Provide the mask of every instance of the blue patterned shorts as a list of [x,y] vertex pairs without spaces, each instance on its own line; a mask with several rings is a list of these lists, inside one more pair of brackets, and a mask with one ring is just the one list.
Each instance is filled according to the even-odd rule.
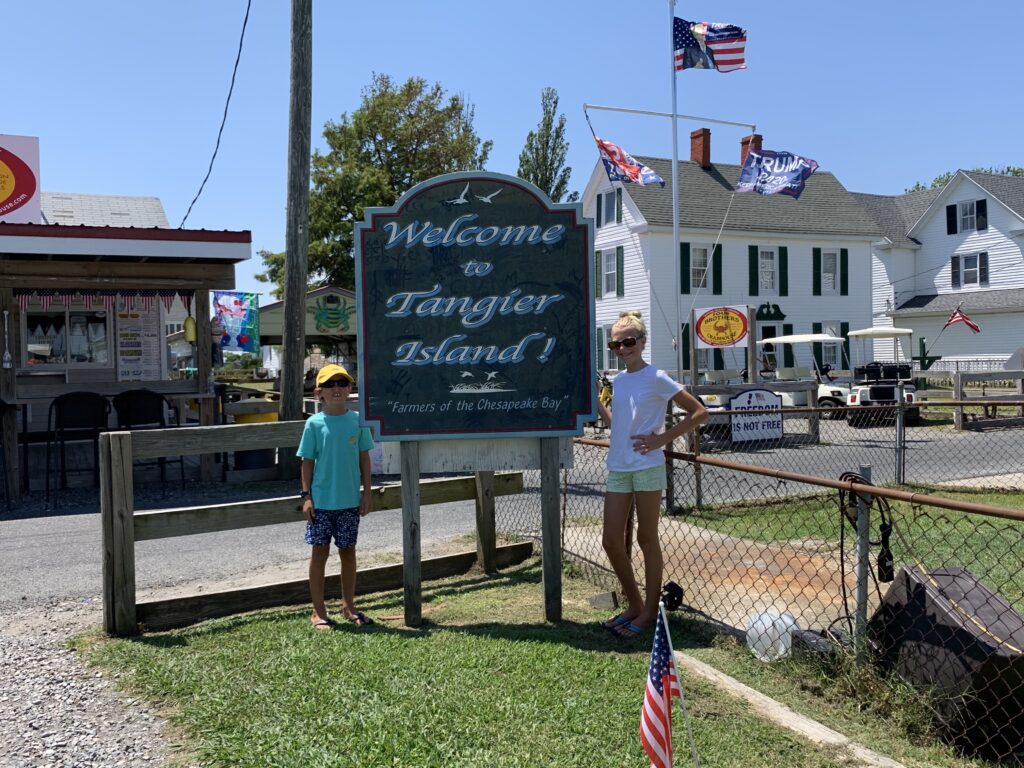
[[360,517],[358,507],[336,510],[314,509],[314,522],[306,522],[305,541],[308,545],[317,546],[330,545],[332,537],[340,550],[356,546]]

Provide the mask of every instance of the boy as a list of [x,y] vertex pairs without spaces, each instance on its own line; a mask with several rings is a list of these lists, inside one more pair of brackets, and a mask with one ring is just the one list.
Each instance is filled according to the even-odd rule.
[[322,400],[322,411],[307,419],[297,454],[301,458],[302,508],[306,523],[305,541],[313,547],[309,567],[309,579],[313,610],[310,621],[316,630],[330,630],[336,623],[328,617],[324,598],[326,564],[330,554],[330,544],[333,536],[341,562],[342,607],[344,618],[358,626],[371,625],[374,621],[355,608],[356,555],[355,550],[360,518],[372,510],[370,452],[373,445],[369,430],[359,427],[358,413],[348,408],[348,399],[353,382],[351,375],[340,365],[330,364],[318,371],[314,396]]

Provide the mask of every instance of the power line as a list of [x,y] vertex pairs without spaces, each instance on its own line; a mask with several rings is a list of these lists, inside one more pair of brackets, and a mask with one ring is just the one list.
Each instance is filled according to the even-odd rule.
[[178,229],[182,229],[194,205],[199,198],[212,172],[213,165],[219,149],[221,138],[226,121],[243,47],[245,32],[250,12],[252,0],[248,0],[236,57],[231,78],[229,90],[224,108],[221,125],[218,131],[215,147],[205,176],[198,190],[180,224]]

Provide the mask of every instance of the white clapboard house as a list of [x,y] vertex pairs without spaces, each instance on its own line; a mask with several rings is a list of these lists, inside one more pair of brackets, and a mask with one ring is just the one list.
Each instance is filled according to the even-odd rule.
[[[831,173],[820,171],[811,176],[799,201],[784,195],[733,194],[733,189],[748,148],[761,148],[761,136],[748,137],[730,149],[737,163],[711,162],[711,132],[705,128],[691,133],[691,158],[678,163],[680,242],[672,242],[670,159],[636,157],[666,180],[665,187],[612,184],[598,161],[583,194],[584,213],[595,218],[595,282],[598,370],[616,369],[617,359],[605,347],[611,325],[623,310],[640,309],[649,328],[649,340],[645,359],[673,375],[677,374],[679,356],[672,346],[677,314],[684,326],[692,308],[750,304],[758,309],[754,338],[824,331],[836,336],[871,325],[871,245],[883,236],[878,224]],[[746,368],[742,350],[696,351],[700,371]],[[762,355],[763,361],[775,366],[810,366],[810,359],[793,359],[810,351],[785,347]],[[818,362],[847,368],[848,352],[837,345],[815,345]],[[684,377],[690,365],[689,328],[682,328]],[[678,263],[681,285],[675,282]]]
[[[912,328],[915,340],[925,338],[929,354],[942,356],[932,369],[981,369],[1000,366],[1017,349],[1024,346],[1024,178],[959,170],[944,187],[891,196],[854,194],[876,222],[884,235],[871,246],[874,325]],[[976,334],[963,324],[953,324],[942,333],[942,328],[958,305],[982,330]],[[890,352],[892,341],[878,341],[875,354],[884,355]],[[914,354],[919,354],[919,343],[915,341]]]

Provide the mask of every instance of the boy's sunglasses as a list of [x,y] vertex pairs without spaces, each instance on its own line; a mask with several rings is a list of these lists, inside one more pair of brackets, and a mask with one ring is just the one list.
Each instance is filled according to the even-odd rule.
[[328,380],[320,385],[320,389],[331,389],[337,387],[342,387],[342,388],[351,386],[352,381],[344,380]]
[[627,337],[618,341],[609,341],[607,345],[608,349],[612,351],[616,351],[621,347],[631,348],[637,344],[638,339],[634,337]]

